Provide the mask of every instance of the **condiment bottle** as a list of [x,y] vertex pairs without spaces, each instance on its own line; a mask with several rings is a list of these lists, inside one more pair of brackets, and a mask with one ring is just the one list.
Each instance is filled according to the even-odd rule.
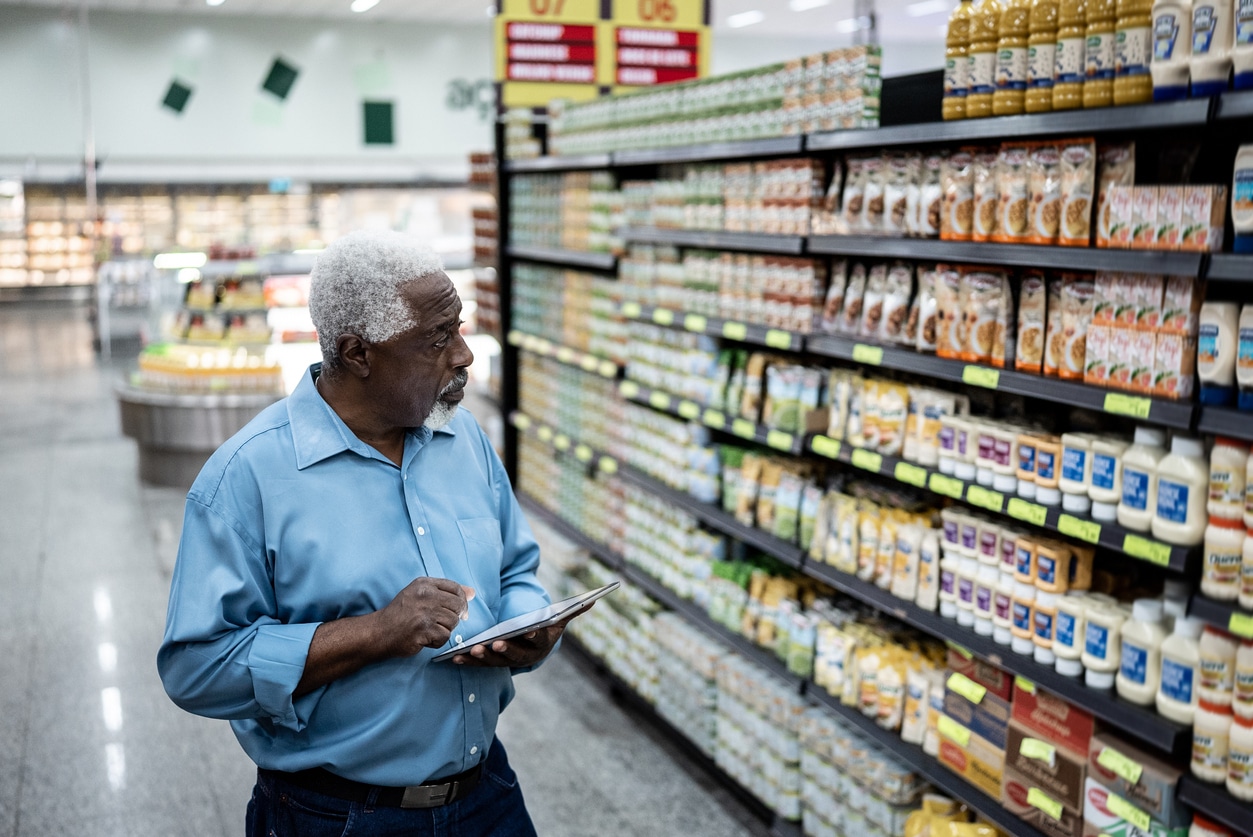
[[1115,64],[1115,77],[1113,93],[1113,103],[1118,106],[1150,102],[1153,98],[1153,86],[1150,71],[1152,40],[1152,16],[1153,0],[1116,0]]
[[980,423],[971,419],[964,419],[954,422],[956,434],[953,469],[952,474],[958,479],[969,482],[975,480],[977,470],[976,465],[978,438]]
[[1253,88],[1253,4],[1246,0],[1237,0],[1235,7],[1236,12],[1234,45],[1232,55],[1234,67],[1234,89],[1241,90]]
[[1091,450],[1094,437],[1086,433],[1067,433],[1062,435],[1062,469],[1059,484],[1062,494],[1062,506],[1065,511],[1084,515],[1089,511],[1091,504],[1088,494],[1091,482],[1092,465]]
[[1215,823],[1199,814],[1194,813],[1192,822],[1187,837],[1233,837],[1232,832],[1226,828]]
[[1056,71],[1058,0],[1033,0],[1029,18],[1028,59],[1028,85],[1025,97],[1025,110],[1029,113],[1047,112],[1052,110],[1054,75]]
[[998,586],[1000,575],[996,567],[981,564],[978,570],[976,578],[974,600],[974,627],[975,633],[981,636],[991,636],[994,631],[995,597]]
[[1199,400],[1203,405],[1229,405],[1235,398],[1235,370],[1238,338],[1239,308],[1238,303],[1205,301],[1200,311],[1197,347],[1197,376],[1200,383]]
[[1037,590],[1032,584],[1015,583],[1012,602],[1011,623],[1012,640],[1011,649],[1016,653],[1024,655],[1034,654],[1034,609]]
[[994,444],[993,487],[995,491],[1002,493],[1013,493],[1017,486],[1018,440],[1020,433],[1020,428],[998,425],[993,432]]
[[1253,719],[1253,642],[1243,641],[1237,652],[1232,705],[1234,714],[1238,717]]
[[1239,598],[1246,531],[1242,520],[1231,520],[1220,518],[1211,518],[1205,529],[1202,574],[1200,588],[1207,597],[1222,601],[1232,601]]
[[992,97],[995,90],[995,69],[1000,20],[1002,6],[999,0],[977,0],[972,10],[970,32],[970,42],[968,63],[970,77],[965,106],[967,118],[980,118],[992,115]]
[[946,37],[946,58],[942,112],[943,119],[950,120],[965,118],[965,101],[968,94],[969,79],[968,54],[972,5],[971,0],[962,0],[950,15]]
[[1156,695],[1156,706],[1159,713],[1171,720],[1185,724],[1192,724],[1198,699],[1200,679],[1200,662],[1199,641],[1204,625],[1199,619],[1184,617],[1176,620],[1172,634],[1163,641],[1161,648],[1161,680]]
[[1053,649],[1055,624],[1059,597],[1057,594],[1037,591],[1033,615],[1034,631],[1033,640],[1035,661],[1043,665],[1053,665],[1056,659]]
[[1153,85],[1153,96],[1155,101],[1168,101],[1187,98],[1189,93],[1191,40],[1192,0],[1156,0],[1153,9],[1153,51],[1150,69]]
[[960,559],[955,552],[945,550],[940,564],[939,603],[939,612],[942,617],[954,620],[957,616],[956,594],[957,590],[957,572],[960,565]]
[[1065,676],[1078,678],[1083,672],[1082,657],[1088,602],[1085,593],[1073,591],[1059,598],[1057,604],[1053,648],[1056,672]]
[[1209,468],[1203,457],[1204,445],[1200,439],[1176,434],[1172,439],[1170,452],[1158,465],[1157,503],[1152,525],[1153,537],[1168,543],[1189,546],[1202,542],[1207,521],[1206,504],[1208,500]]
[[919,548],[918,575],[918,583],[915,601],[920,608],[930,612],[935,610],[937,606],[939,586],[939,565],[941,556],[939,536],[935,529],[925,528]]
[[1210,456],[1210,475],[1207,511],[1211,518],[1219,517],[1243,522],[1246,487],[1246,477],[1250,451],[1248,445],[1238,440],[1220,436],[1216,438]]
[[1226,90],[1232,67],[1232,36],[1234,3],[1229,0],[1222,2],[1215,0],[1195,0],[1193,7],[1192,30],[1192,52],[1190,61],[1191,93],[1192,97],[1206,97],[1220,94]]
[[1220,705],[1230,705],[1233,699],[1235,662],[1238,649],[1238,644],[1234,637],[1218,628],[1207,626],[1204,630],[1199,644],[1200,662],[1200,680],[1198,695],[1201,700]]
[[1113,522],[1117,516],[1117,505],[1121,497],[1122,487],[1122,465],[1121,458],[1129,446],[1128,442],[1117,437],[1102,436],[1094,439],[1092,443],[1091,483],[1089,489],[1089,496],[1092,502],[1090,514],[1093,518],[1105,522]]
[[1040,433],[1036,438],[1036,502],[1053,507],[1061,503],[1061,493],[1058,487],[1060,478],[1062,451],[1062,445],[1059,437]]
[[1210,783],[1224,783],[1227,777],[1229,740],[1232,717],[1230,707],[1200,700],[1194,721],[1191,771],[1197,778]]
[[1035,584],[1040,591],[1055,594],[1067,592],[1071,570],[1072,552],[1067,543],[1054,540],[1040,540],[1036,549],[1036,575]]
[[1241,607],[1247,610],[1253,609],[1253,530],[1246,529],[1246,535],[1242,552],[1241,587],[1238,599]]
[[1114,687],[1121,656],[1121,643],[1120,630],[1128,615],[1118,606],[1099,602],[1088,608],[1084,648],[1082,659],[1085,670],[1085,684],[1092,688],[1109,689]]
[[1253,801],[1253,718],[1234,716],[1230,730],[1228,758],[1228,774],[1226,780],[1226,788],[1231,795],[1245,802]]
[[1115,67],[1115,44],[1116,0],[1087,0],[1086,15],[1085,81],[1083,91],[1083,108],[1110,106],[1113,100],[1113,83]]
[[1037,575],[1038,541],[1029,535],[1017,539],[1015,543],[1015,583],[1034,585]]
[[998,575],[998,585],[994,598],[993,629],[993,639],[997,644],[1008,646],[1012,643],[1013,607],[1013,596],[1015,585],[1012,574],[1001,571]]
[[957,573],[957,596],[956,600],[957,612],[956,617],[958,625],[971,628],[974,624],[974,593],[979,566],[978,561],[973,558],[963,557],[960,562]]
[[1117,691],[1120,697],[1137,704],[1148,705],[1153,704],[1161,676],[1161,646],[1166,637],[1162,622],[1162,603],[1155,599],[1138,599],[1133,603],[1132,618],[1123,624],[1121,631],[1121,663],[1116,679]]
[[1052,104],[1053,111],[1082,107],[1086,67],[1086,0],[1059,0],[1056,58]]
[[[1236,372],[1238,389],[1237,406],[1241,411],[1253,411],[1253,305],[1245,304],[1241,310]],[[1253,206],[1253,145],[1244,145],[1237,154],[1236,171],[1232,178],[1239,178],[1240,203]],[[1246,209],[1232,212],[1241,223],[1233,244],[1233,251],[1244,253],[1253,252],[1253,211]],[[1253,20],[1249,25],[1253,29]]]
[[1036,495],[1036,486],[1035,482],[1036,470],[1036,437],[1031,433],[1020,433],[1018,440],[1018,455],[1017,492],[1019,496],[1028,499],[1034,499]]
[[1012,115],[1023,113],[1028,79],[1028,39],[1031,10],[1031,0],[1006,0],[999,22],[995,76],[996,88],[993,95],[992,108],[994,115]]
[[1117,511],[1117,518],[1120,525],[1139,532],[1150,531],[1157,501],[1158,465],[1166,455],[1164,430],[1145,426],[1136,426],[1133,445],[1124,453],[1122,475],[1123,486],[1122,495]]

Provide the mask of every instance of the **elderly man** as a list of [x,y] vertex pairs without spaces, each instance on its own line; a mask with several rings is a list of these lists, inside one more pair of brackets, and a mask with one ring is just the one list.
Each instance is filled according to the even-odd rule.
[[434,253],[401,234],[358,232],[342,238],[321,254],[312,275],[310,307],[324,361],[310,368],[290,397],[266,409],[211,457],[190,490],[158,666],[168,695],[190,713],[230,720],[236,737],[260,769],[247,815],[249,835],[399,835],[533,835],[534,829],[494,727],[513,694],[512,673],[538,664],[554,648],[564,624],[434,663],[435,650],[549,603],[535,576],[539,550],[520,511],[501,463],[474,418],[458,410],[473,357],[460,333],[461,301]]

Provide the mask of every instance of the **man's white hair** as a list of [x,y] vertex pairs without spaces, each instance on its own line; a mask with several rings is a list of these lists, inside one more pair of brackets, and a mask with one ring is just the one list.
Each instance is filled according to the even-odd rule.
[[337,339],[344,334],[354,334],[373,343],[384,341],[416,325],[417,321],[399,291],[409,281],[427,277],[443,270],[441,259],[431,248],[402,233],[379,230],[358,230],[341,237],[319,254],[312,271],[309,301],[310,316],[317,331],[324,361],[329,367],[338,365]]

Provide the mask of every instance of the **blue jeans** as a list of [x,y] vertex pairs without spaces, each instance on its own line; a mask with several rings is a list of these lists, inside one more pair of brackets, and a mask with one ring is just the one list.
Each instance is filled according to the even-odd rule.
[[366,803],[350,802],[297,787],[281,780],[259,777],[247,810],[247,837],[409,837],[536,837],[515,773],[509,765],[505,751],[499,740],[495,740],[489,750],[478,785],[464,798],[440,807],[427,809],[407,809],[373,806],[373,793]]

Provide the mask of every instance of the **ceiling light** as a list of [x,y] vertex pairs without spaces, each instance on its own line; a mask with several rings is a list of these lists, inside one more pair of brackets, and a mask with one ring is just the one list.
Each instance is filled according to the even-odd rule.
[[486,17],[492,17],[496,16],[498,11],[496,5],[490,5],[486,7]]
[[765,18],[764,12],[758,10],[753,10],[729,16],[726,21],[727,25],[732,28],[742,28],[762,22]]
[[853,33],[870,27],[870,19],[867,15],[856,18],[851,18],[839,21],[836,25],[837,31],[847,34]]
[[915,17],[919,17],[948,11],[951,7],[949,0],[921,0],[921,2],[916,2],[907,6],[906,11],[908,16]]
[[179,253],[164,253],[158,254],[153,258],[154,269],[169,269],[198,268],[203,266],[207,260],[206,254],[202,252],[183,252]]
[[226,0],[206,0],[206,4],[209,6],[214,7],[222,5]]
[[350,6],[351,11],[358,13],[362,13],[368,11],[378,4],[379,0],[353,0]]
[[790,0],[789,5],[790,9],[798,12],[812,9],[831,4],[832,0]]

